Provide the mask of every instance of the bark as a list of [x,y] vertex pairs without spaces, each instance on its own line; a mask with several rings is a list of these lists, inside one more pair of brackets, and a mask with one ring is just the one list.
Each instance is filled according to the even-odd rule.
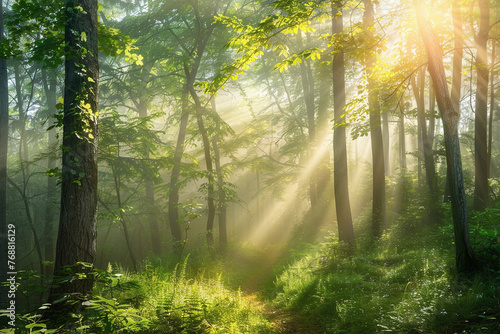
[[492,42],[492,52],[491,59],[492,67],[491,65],[490,94],[490,113],[488,123],[488,143],[487,172],[487,177],[490,178],[491,176],[492,148],[493,126],[493,122],[495,107],[495,94],[494,90],[495,84],[494,79],[496,47],[496,42],[494,39]]
[[[314,87],[314,80],[311,71],[309,59],[306,59],[300,63],[300,73],[303,93],[307,115],[309,143],[312,148],[309,153],[311,159],[314,156],[315,152],[314,148],[316,143],[315,141],[316,137],[315,114]],[[316,170],[313,170],[309,178],[309,189],[311,208],[315,208],[318,204],[317,183],[315,179],[316,177]],[[302,35],[300,32],[297,36],[299,44],[299,48],[303,50]]]
[[385,175],[389,177],[391,173],[390,164],[390,140],[389,121],[388,112],[381,112],[382,124],[383,145],[384,157]]
[[[428,187],[431,192],[435,191],[437,187],[437,182],[433,156],[432,145],[427,129],[425,113],[424,91],[425,85],[425,68],[421,68],[418,73],[417,84],[412,80],[413,91],[417,102],[417,115],[419,139],[419,162],[422,156],[424,161],[426,181]],[[420,172],[420,165],[419,170]]]
[[[7,272],[9,272],[7,264],[8,257],[7,248],[7,219],[6,215],[7,197],[7,158],[9,121],[8,90],[7,63],[6,59],[0,59],[0,243],[1,247],[0,256],[0,282],[5,282],[7,278]],[[8,299],[3,297],[7,295],[8,288],[0,285],[0,293],[2,297],[0,299],[0,308],[6,309],[8,305]],[[4,39],[3,29],[4,25],[3,14],[3,0],[0,4],[0,42]],[[6,321],[7,317],[2,317],[1,324]]]
[[218,199],[217,208],[219,227],[219,240],[222,249],[225,249],[227,245],[227,208],[225,192],[224,187],[224,183],[223,174],[220,161],[220,154],[218,146],[221,139],[219,134],[220,130],[220,121],[216,112],[216,105],[215,100],[213,97],[211,100],[212,110],[216,119],[216,134],[212,138],[212,144],[214,152],[214,161],[216,169],[218,190],[217,189]]
[[[347,157],[346,140],[346,128],[342,125],[345,121],[345,117],[343,117],[346,98],[345,93],[345,69],[344,54],[342,51],[335,54],[332,63],[333,86],[334,102],[334,148],[333,152],[334,160],[334,185],[336,212],[337,216],[339,235],[339,241],[344,242],[350,246],[351,248],[355,246],[355,238],[353,226],[349,194]],[[333,16],[332,23],[332,34],[339,34],[343,33],[343,18],[340,4],[334,3],[332,7],[332,12]]]
[[174,159],[174,165],[171,173],[168,209],[169,224],[174,242],[173,249],[174,253],[180,253],[182,238],[179,220],[178,206],[179,202],[179,188],[178,184],[180,173],[182,156],[184,152],[184,148],[187,125],[189,116],[188,101],[188,90],[187,85],[184,85],[182,95],[182,103],[181,117]]
[[[370,54],[365,59],[368,87],[368,101],[370,113],[371,142],[372,148],[373,176],[373,195],[372,218],[372,232],[375,237],[380,237],[382,232],[382,227],[385,222],[386,214],[385,183],[385,168],[384,163],[383,140],[381,128],[380,104],[376,82],[372,76],[372,69],[375,65],[376,59],[374,55]],[[373,26],[374,20],[374,13],[373,2],[370,0],[365,0],[365,10],[363,18],[363,24],[367,27]],[[368,29],[367,34],[369,41],[374,35],[372,31]]]
[[399,118],[399,141],[400,163],[400,167],[403,172],[405,172],[407,167],[406,155],[405,134],[405,126],[404,111],[405,113],[404,106],[404,105],[401,101],[399,104],[400,111]]
[[469,240],[466,199],[465,194],[458,132],[459,126],[459,114],[454,108],[449,93],[443,64],[441,51],[438,43],[429,23],[424,16],[424,12],[423,3],[417,0],[414,0],[414,5],[416,9],[419,30],[424,43],[428,60],[429,71],[432,78],[438,106],[443,121],[443,125],[448,173],[450,177],[449,181],[453,221],[454,225],[454,237],[456,253],[456,266],[459,273],[466,273],[475,270],[476,266]]
[[479,0],[480,16],[480,21],[478,35],[476,36],[477,54],[476,58],[477,78],[477,83],[474,126],[475,138],[475,177],[474,200],[474,210],[480,211],[487,207],[489,202],[488,175],[487,132],[487,114],[488,78],[489,74],[487,54],[487,43],[489,31],[489,0]]
[[[66,49],[64,103],[63,142],[61,197],[61,206],[59,228],[56,248],[55,273],[61,276],[67,276],[66,268],[71,268],[74,273],[87,274],[89,269],[79,264],[83,262],[93,264],[95,259],[96,251],[97,187],[98,105],[98,87],[99,69],[97,55],[97,0],[71,0],[66,3],[65,11],[67,14],[65,32]],[[53,287],[48,300],[52,302],[62,294],[75,293],[85,297],[91,293],[93,285],[93,275],[88,275],[82,278],[61,283],[59,287]],[[82,40],[82,35],[86,35],[86,42]]]
[[[460,115],[460,102],[461,96],[462,74],[463,46],[464,48],[463,32],[462,21],[460,9],[460,4],[459,0],[454,0],[452,3],[452,15],[454,30],[454,41],[455,39],[453,58],[453,72],[452,77],[451,100],[452,105],[457,114]],[[443,200],[445,202],[449,202],[450,190],[449,182],[450,176],[447,171]]]
[[196,117],[198,126],[202,140],[204,151],[205,160],[207,172],[207,200],[208,212],[206,230],[207,245],[210,247],[214,245],[213,232],[215,213],[214,188],[214,175],[212,159],[210,149],[210,144],[207,132],[203,120],[201,103],[197,94],[192,84],[187,86],[195,102],[196,112]]
[[[119,174],[116,172],[116,168],[113,166],[111,166],[115,186],[115,190],[117,198],[117,202],[119,210],[120,217],[120,221],[122,225],[124,233],[126,244],[132,264],[135,272],[138,272],[138,268],[137,263],[134,252],[132,246],[132,241],[129,234],[128,227],[126,222],[126,218],[122,210],[121,191],[121,182]],[[118,155],[119,157],[119,152]]]
[[[54,240],[53,235],[55,215],[54,204],[55,200],[54,195],[56,192],[56,183],[57,181],[55,177],[47,177],[47,195],[45,207],[44,228],[44,252],[45,260],[50,262],[54,261]],[[50,79],[44,69],[42,73],[48,111],[48,116],[51,117],[56,114],[56,105],[57,101],[56,90],[57,85],[56,72],[52,70]],[[56,136],[56,128],[53,128],[47,131],[49,152],[55,151],[57,143]],[[50,170],[56,168],[56,159],[54,155],[50,154],[47,163],[47,168]],[[52,273],[53,269],[53,265],[46,265],[45,273],[48,278]]]
[[[148,221],[151,237],[151,241],[153,254],[159,256],[161,253],[161,246],[160,231],[156,214],[155,195],[153,180],[150,175],[145,175],[145,194],[147,203],[147,207],[151,209],[148,216]],[[148,104],[145,100],[140,100],[138,104],[138,111],[139,117],[144,118],[148,116]],[[150,159],[149,150],[145,146],[145,159]]]

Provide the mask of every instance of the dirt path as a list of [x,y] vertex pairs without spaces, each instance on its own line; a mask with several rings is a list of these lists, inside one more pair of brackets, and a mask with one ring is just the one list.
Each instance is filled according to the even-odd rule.
[[259,292],[263,291],[266,282],[274,276],[274,266],[278,264],[281,253],[279,249],[267,251],[265,258],[261,259],[261,262],[257,268],[242,286],[241,288],[244,295],[244,299],[254,306],[277,328],[279,333],[288,334],[314,334],[323,332],[322,327],[318,322],[314,322],[313,318],[299,311],[284,310],[270,305],[261,300],[258,296]]

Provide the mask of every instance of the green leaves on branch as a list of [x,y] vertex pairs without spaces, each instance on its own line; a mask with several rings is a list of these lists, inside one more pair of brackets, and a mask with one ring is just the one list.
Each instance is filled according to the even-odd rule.
[[299,63],[306,58],[318,59],[323,50],[316,48],[303,51],[297,54],[290,55],[286,46],[281,41],[278,35],[286,35],[314,32],[310,18],[314,17],[324,20],[327,3],[311,1],[302,1],[298,0],[288,1],[283,0],[274,2],[274,10],[272,14],[262,19],[256,26],[246,25],[238,18],[226,16],[221,14],[215,17],[215,22],[227,26],[240,35],[233,38],[227,43],[226,47],[235,49],[236,53],[240,55],[232,64],[225,65],[210,83],[206,83],[202,86],[207,94],[215,95],[218,89],[224,88],[225,83],[229,80],[235,80],[248,69],[250,64],[263,55],[265,50],[277,53],[284,60],[274,68],[281,71],[286,70],[289,66]]

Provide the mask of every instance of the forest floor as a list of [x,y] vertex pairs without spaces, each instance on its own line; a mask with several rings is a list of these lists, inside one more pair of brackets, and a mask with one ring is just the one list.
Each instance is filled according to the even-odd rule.
[[322,332],[322,327],[318,321],[315,321],[315,317],[298,311],[282,309],[272,305],[270,301],[267,301],[262,292],[265,291],[266,283],[275,278],[275,268],[280,262],[284,250],[280,248],[275,248],[267,251],[263,257],[259,258],[259,263],[241,287],[244,299],[258,309],[279,333],[290,334],[294,333],[298,334],[317,333]]

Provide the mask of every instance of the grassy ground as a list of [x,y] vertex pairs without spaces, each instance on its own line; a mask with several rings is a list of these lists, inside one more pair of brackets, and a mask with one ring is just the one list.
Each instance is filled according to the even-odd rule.
[[[208,252],[204,247],[194,251],[176,266],[165,260],[156,259],[144,264],[141,272],[132,274],[111,266],[105,271],[100,272],[94,299],[85,307],[66,315],[69,324],[53,331],[76,333],[337,333],[500,333],[500,245],[498,241],[500,210],[492,209],[470,217],[471,241],[482,269],[476,275],[466,278],[457,276],[454,270],[453,234],[449,207],[416,197],[404,205],[394,206],[389,215],[391,223],[380,240],[372,240],[365,231],[370,231],[368,220],[360,216],[356,226],[357,250],[349,255],[334,233],[317,243],[307,243],[299,235],[287,245],[258,248],[243,244],[231,245],[225,256]],[[19,316],[17,333],[50,333],[51,326],[38,317],[41,311]]]

